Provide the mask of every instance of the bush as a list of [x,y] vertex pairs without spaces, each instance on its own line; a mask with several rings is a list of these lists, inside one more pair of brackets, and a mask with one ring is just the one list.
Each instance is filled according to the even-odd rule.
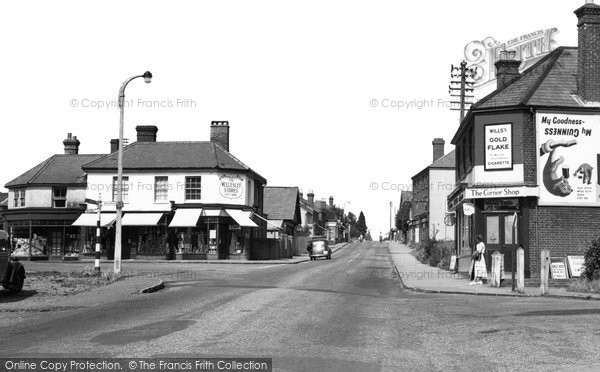
[[420,262],[434,267],[445,268],[449,267],[451,255],[454,253],[454,242],[443,241],[439,241],[435,239],[427,239],[415,245],[413,254]]
[[583,273],[581,275],[589,281],[596,280],[600,279],[600,236],[597,239],[593,241],[591,245],[585,253],[584,258]]

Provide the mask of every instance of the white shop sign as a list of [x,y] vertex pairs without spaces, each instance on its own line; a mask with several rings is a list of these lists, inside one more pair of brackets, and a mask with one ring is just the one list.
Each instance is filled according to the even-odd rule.
[[512,134],[512,124],[490,124],[485,126],[485,171],[508,170],[512,170],[513,166],[512,145],[513,147]]
[[538,196],[538,189],[534,187],[516,186],[518,187],[502,187],[480,188],[467,188],[465,191],[465,198],[468,199],[499,198],[512,198],[532,196]]

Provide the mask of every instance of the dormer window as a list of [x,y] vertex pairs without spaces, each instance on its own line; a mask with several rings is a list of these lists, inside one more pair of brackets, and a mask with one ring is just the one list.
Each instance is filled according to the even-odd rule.
[[53,188],[53,207],[56,208],[65,208],[66,204],[67,188],[63,187],[57,187]]

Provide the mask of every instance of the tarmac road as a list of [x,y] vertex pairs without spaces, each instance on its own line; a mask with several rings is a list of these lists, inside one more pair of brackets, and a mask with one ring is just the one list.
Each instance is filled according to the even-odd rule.
[[600,363],[600,302],[537,298],[504,298],[477,296],[417,294],[403,290],[393,271],[385,245],[377,243],[352,243],[334,254],[332,260],[321,260],[292,265],[177,265],[177,270],[187,269],[183,274],[167,276],[167,289],[153,294],[133,296],[125,301],[80,309],[23,314],[23,319],[10,326],[0,327],[0,357],[93,357],[272,357],[276,371],[391,371],[420,369],[427,370],[492,370],[555,369]]

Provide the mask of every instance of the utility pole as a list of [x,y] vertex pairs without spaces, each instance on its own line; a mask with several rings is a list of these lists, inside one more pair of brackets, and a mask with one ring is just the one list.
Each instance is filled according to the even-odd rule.
[[451,64],[451,79],[449,87],[449,92],[450,96],[459,98],[459,101],[450,101],[454,105],[458,105],[458,107],[451,107],[450,110],[460,111],[460,122],[462,122],[465,116],[465,110],[469,109],[473,102],[470,100],[475,97],[473,96],[474,88],[473,89],[474,82],[474,78],[477,72],[477,68],[467,68],[467,61],[462,61],[459,68]]

